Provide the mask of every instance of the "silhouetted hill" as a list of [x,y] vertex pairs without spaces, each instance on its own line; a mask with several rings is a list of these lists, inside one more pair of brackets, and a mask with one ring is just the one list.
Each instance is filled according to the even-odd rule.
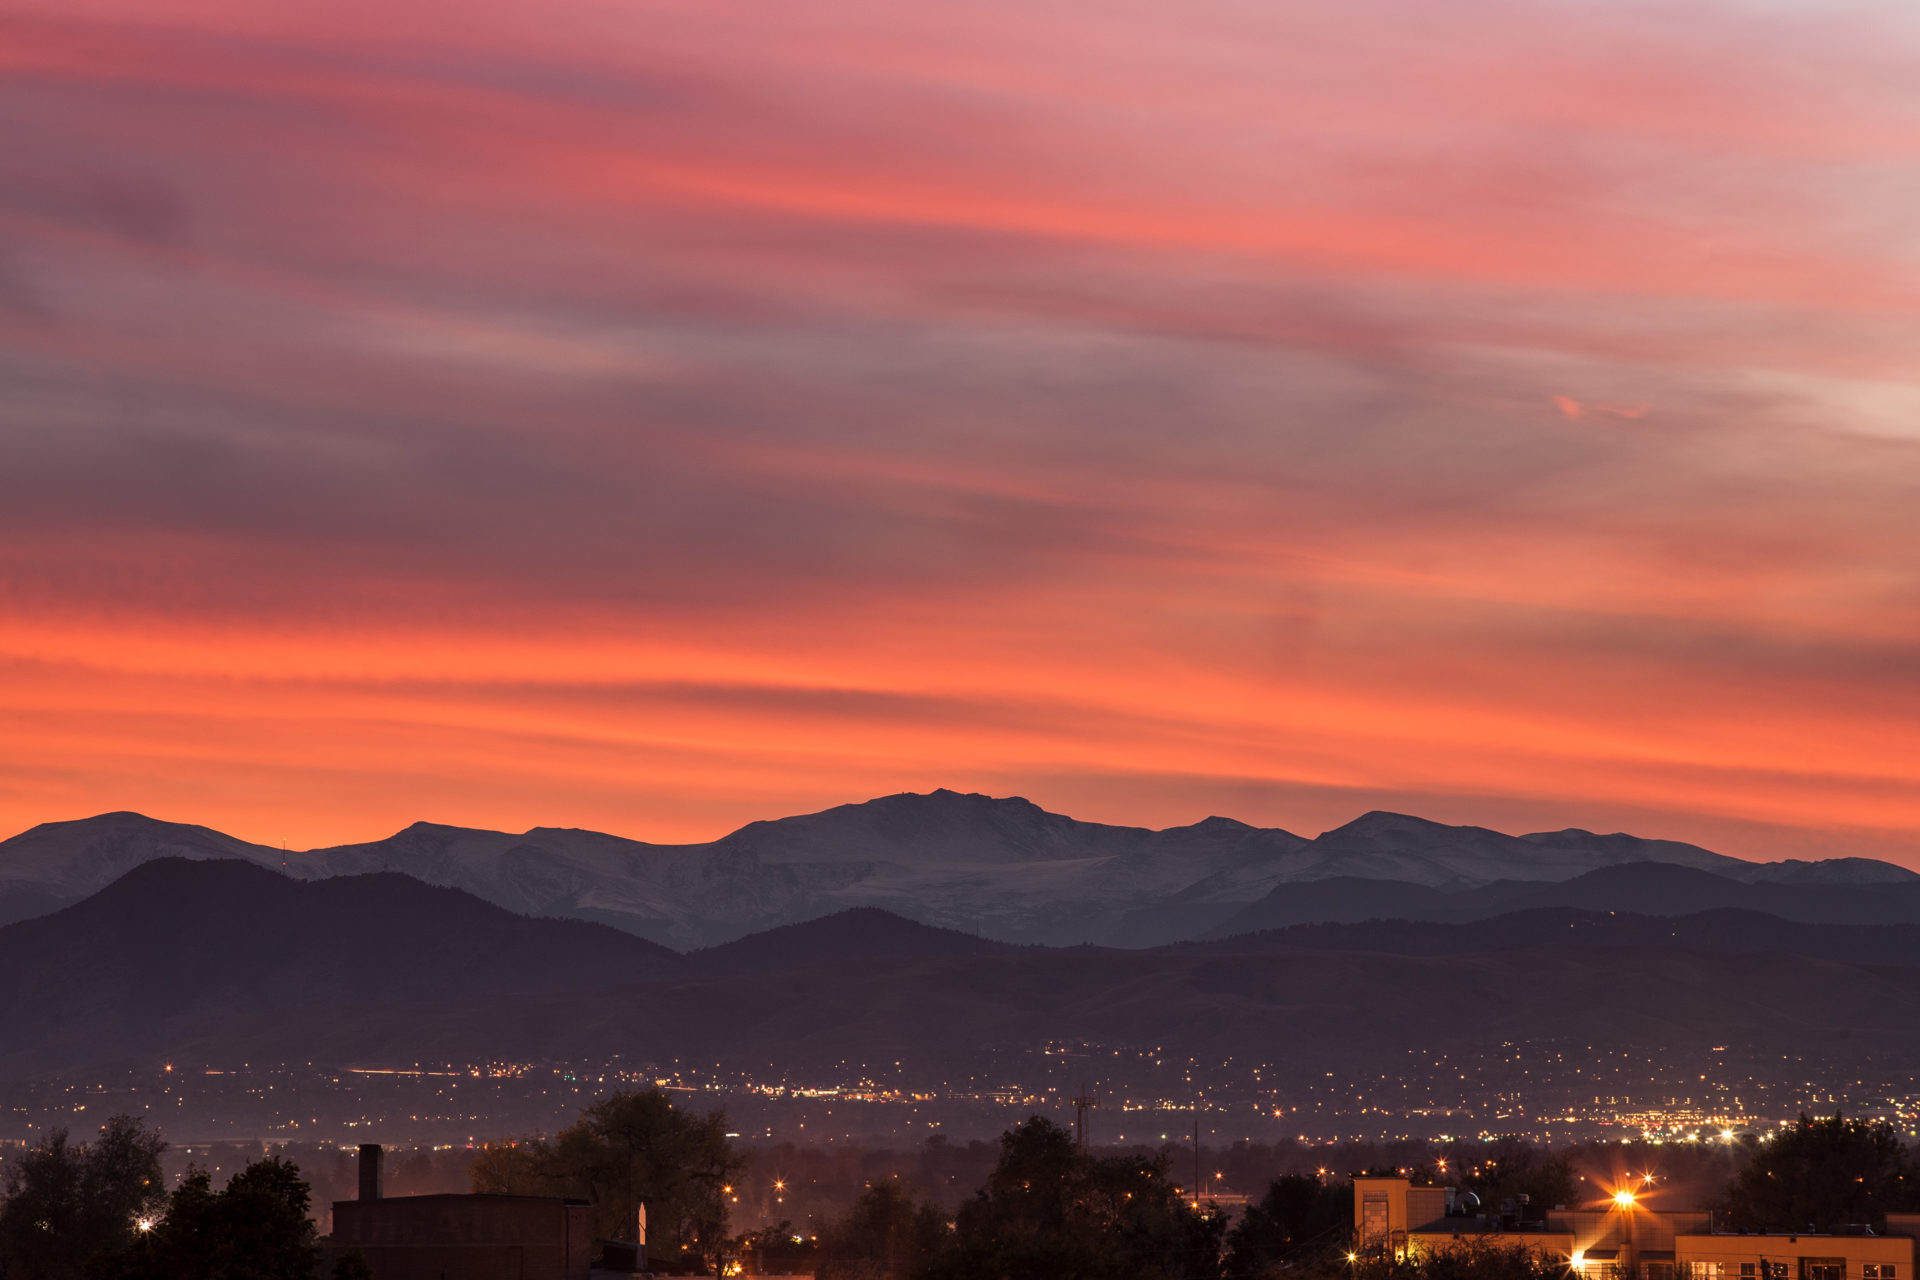
[[[1372,908],[1349,886],[1296,895],[1288,886],[1355,879],[1481,893],[1469,910],[1499,909],[1515,891],[1507,882],[1546,885],[1626,863],[1657,861],[1760,884],[1770,870],[1682,843],[1574,830],[1519,836],[1379,811],[1311,839],[1218,817],[1161,830],[1081,822],[1017,798],[941,792],[892,796],[744,827],[709,844],[656,845],[588,831],[542,827],[515,834],[419,822],[381,841],[289,852],[125,813],[35,828],[0,844],[0,920],[28,917],[93,893],[131,867],[158,857],[239,858],[308,879],[391,871],[467,892],[512,912],[597,921],[686,951],[864,906],[1014,944],[1151,946],[1215,932],[1230,919],[1235,929],[1269,927],[1308,918],[1319,901],[1339,919],[1354,911],[1416,912],[1419,895],[1392,889]],[[1850,858],[1832,863],[1778,863],[1781,875],[1810,888],[1882,883],[1920,895],[1920,877],[1888,864]]]
[[1361,921],[1381,919],[1420,920],[1441,918],[1458,897],[1455,893],[1409,882],[1346,876],[1278,885],[1259,901],[1248,905],[1206,933],[1207,938],[1221,938],[1312,923]]
[[1208,932],[1210,939],[1310,923],[1393,919],[1415,921],[1472,921],[1515,911],[1561,907],[1666,917],[1725,910],[1760,912],[1785,920],[1866,924],[1920,924],[1920,880],[1850,884],[1748,882],[1676,864],[1640,862],[1602,868],[1560,883],[1508,880],[1452,891],[1402,882],[1343,879],[1279,886]]
[[514,916],[466,895],[387,873],[303,883],[245,864],[164,859],[139,868],[84,903],[0,930],[0,1027],[32,1029],[0,1040],[0,1078],[126,1062],[319,1062],[336,1066],[626,1055],[643,1061],[679,1057],[804,1069],[851,1061],[896,1061],[960,1073],[989,1045],[1023,1049],[1062,1039],[1117,1045],[1180,1044],[1183,1052],[1246,1056],[1302,1072],[1399,1060],[1407,1053],[1519,1038],[1690,1046],[1779,1043],[1801,1053],[1857,1036],[1881,1055],[1920,1049],[1920,926],[1802,925],[1742,910],[1670,918],[1546,907],[1469,923],[1379,921],[1312,926],[1143,950],[1002,945],[867,910],[846,912],[683,957],[600,925]]
[[1020,948],[961,932],[924,925],[876,908],[857,908],[799,924],[783,926],[688,955],[688,963],[704,974],[758,976],[785,971],[867,965],[901,966],[1008,954]]
[[145,1055],[200,1052],[226,1061],[257,1046],[303,1058],[299,1048],[361,1021],[374,1022],[442,1002],[493,1002],[634,980],[656,980],[684,970],[685,960],[669,950],[601,925],[518,917],[465,894],[389,873],[304,883],[243,862],[166,858],[144,864],[81,904],[0,930],[0,1025],[33,1030],[0,1041],[0,1074],[47,1070]]
[[1749,910],[1721,909],[1674,917],[1553,907],[1517,911],[1467,923],[1370,919],[1362,922],[1312,924],[1185,945],[1177,949],[1193,954],[1245,956],[1269,951],[1302,949],[1427,957],[1599,946],[1616,949],[1675,949],[1733,955],[1774,952],[1850,965],[1907,966],[1920,971],[1920,924],[1866,926],[1793,922]]

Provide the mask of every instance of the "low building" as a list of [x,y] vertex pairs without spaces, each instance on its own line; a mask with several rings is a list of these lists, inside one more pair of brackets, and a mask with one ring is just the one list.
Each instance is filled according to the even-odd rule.
[[384,1198],[381,1193],[381,1149],[371,1145],[361,1147],[360,1199],[333,1203],[333,1232],[326,1243],[329,1254],[338,1257],[357,1252],[366,1260],[374,1280],[588,1280],[594,1247],[591,1207],[584,1201],[538,1196],[446,1194]]
[[1357,1256],[1382,1254],[1406,1260],[1447,1250],[1473,1247],[1529,1250],[1587,1280],[1915,1280],[1915,1237],[1920,1234],[1920,1215],[1889,1214],[1886,1233],[1814,1234],[1751,1234],[1716,1232],[1706,1211],[1650,1209],[1629,1191],[1596,1206],[1544,1208],[1518,1202],[1489,1212],[1451,1188],[1413,1186],[1405,1176],[1365,1176],[1354,1179],[1354,1249]]

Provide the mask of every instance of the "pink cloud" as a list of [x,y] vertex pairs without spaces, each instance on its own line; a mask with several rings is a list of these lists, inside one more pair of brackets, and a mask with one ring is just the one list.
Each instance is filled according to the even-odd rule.
[[[181,6],[66,0],[0,16],[0,354],[9,391],[0,439],[0,717],[1,816],[16,823],[129,804],[208,821],[264,821],[263,793],[290,822],[342,840],[412,816],[615,824],[642,835],[709,834],[739,819],[910,784],[1058,785],[1092,816],[1142,821],[1242,793],[1274,807],[1243,816],[1310,828],[1390,796],[1513,812],[1622,813],[1797,851],[1822,828],[1870,831],[1875,849],[1915,849],[1916,474],[1911,439],[1846,431],[1848,417],[1911,388],[1919,285],[1891,180],[1920,138],[1911,26],[1895,8],[1658,11],[1483,2],[1475,19],[1382,7],[769,5],[751,11],[756,40],[699,4]],[[1659,431],[1540,431],[1544,404],[1573,420],[1658,418]]]

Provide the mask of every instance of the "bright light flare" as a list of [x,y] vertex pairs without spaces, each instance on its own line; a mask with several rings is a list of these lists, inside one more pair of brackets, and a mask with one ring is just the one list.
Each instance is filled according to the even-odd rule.
[[1632,1209],[1637,1203],[1637,1197],[1633,1191],[1624,1188],[1615,1192],[1612,1197],[1614,1205],[1621,1209]]

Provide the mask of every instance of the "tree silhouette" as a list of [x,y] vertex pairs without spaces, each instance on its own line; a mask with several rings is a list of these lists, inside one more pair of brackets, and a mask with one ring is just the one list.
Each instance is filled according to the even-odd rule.
[[1856,1223],[1883,1229],[1887,1211],[1920,1207],[1920,1175],[1898,1132],[1887,1122],[1833,1117],[1814,1119],[1802,1112],[1796,1124],[1775,1134],[1772,1140],[1761,1145],[1730,1187],[1726,1206],[1727,1224],[1737,1230],[1827,1231]]
[[723,1189],[742,1164],[727,1139],[724,1112],[700,1116],[675,1108],[664,1091],[652,1089],[615,1093],[596,1101],[553,1140],[491,1146],[476,1157],[472,1167],[473,1189],[478,1192],[577,1196],[593,1203],[596,1229],[604,1238],[631,1239],[640,1204],[648,1210],[650,1254],[671,1265],[662,1243],[711,1265],[724,1239],[727,1216]]
[[1250,1205],[1227,1237],[1226,1274],[1237,1279],[1260,1276],[1276,1269],[1289,1269],[1302,1261],[1343,1254],[1352,1232],[1353,1202],[1352,1182],[1344,1180],[1328,1183],[1307,1175],[1286,1175],[1272,1181],[1260,1204]]
[[845,1218],[825,1231],[815,1272],[819,1280],[907,1280],[922,1273],[947,1242],[947,1217],[935,1205],[916,1202],[897,1182],[886,1180],[874,1184],[857,1200]]
[[9,1169],[5,1184],[6,1203],[0,1207],[0,1263],[11,1280],[79,1280],[91,1259],[129,1246],[138,1233],[139,1223],[150,1218],[165,1201],[160,1156],[166,1144],[138,1118],[122,1115],[109,1119],[93,1142],[74,1144],[65,1129],[55,1130]]
[[1036,1116],[1001,1137],[1002,1155],[986,1186],[960,1209],[951,1245],[928,1267],[929,1280],[1209,1280],[1220,1275],[1224,1217],[1217,1211],[1198,1212],[1186,1204],[1170,1178],[1167,1158],[1095,1157],[1080,1152],[1071,1134],[1043,1118]]
[[121,1251],[97,1259],[87,1273],[89,1280],[312,1280],[320,1260],[313,1225],[307,1216],[311,1193],[296,1164],[272,1158],[254,1162],[231,1178],[225,1192],[214,1192],[207,1172],[191,1169],[167,1202],[165,1216]]

